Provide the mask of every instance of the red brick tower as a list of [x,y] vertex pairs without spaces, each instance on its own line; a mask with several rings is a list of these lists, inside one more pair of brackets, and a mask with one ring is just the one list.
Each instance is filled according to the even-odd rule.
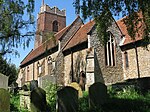
[[65,27],[66,27],[66,14],[65,10],[60,10],[56,7],[54,7],[52,8],[45,4],[44,5],[44,0],[42,2],[42,6],[41,6],[39,14],[38,12],[37,24],[37,28],[35,40],[34,48],[36,48],[40,45],[47,40],[47,36],[44,36],[47,34],[51,32],[56,33]]

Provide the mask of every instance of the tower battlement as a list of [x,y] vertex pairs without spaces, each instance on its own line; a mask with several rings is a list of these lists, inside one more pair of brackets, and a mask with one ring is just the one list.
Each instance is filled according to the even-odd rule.
[[40,12],[40,13],[44,12],[48,12],[54,14],[61,15],[62,16],[66,16],[66,10],[65,9],[59,10],[58,7],[54,6],[56,7],[52,7],[52,8],[47,5],[43,5],[42,7],[41,5]]

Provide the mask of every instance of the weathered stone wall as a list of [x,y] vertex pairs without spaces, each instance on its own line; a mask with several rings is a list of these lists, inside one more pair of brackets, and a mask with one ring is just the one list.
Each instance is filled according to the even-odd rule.
[[71,54],[70,54],[64,57],[64,77],[65,83],[64,81],[65,84],[64,85],[66,86],[71,83]]
[[[139,66],[140,77],[150,77],[150,44],[146,47],[148,47],[148,50],[141,46],[139,47],[137,47],[138,56],[138,60]],[[126,50],[126,51],[128,55],[129,68],[128,66],[126,69],[125,64],[125,60],[123,60],[124,64],[124,75],[125,79],[127,79],[138,78],[137,63],[135,49],[133,48],[131,49]],[[124,56],[124,53],[123,54]]]
[[[97,36],[96,31],[96,29],[94,28],[91,34],[90,39],[90,44],[92,48],[93,46],[94,50],[95,67],[95,81],[97,82],[101,81],[100,82],[107,84],[110,84],[118,82],[123,80],[123,68],[122,57],[121,50],[118,44],[116,46],[116,54],[115,61],[116,65],[114,66],[106,66],[105,63],[105,55],[104,46]],[[114,22],[111,27],[110,26],[109,31],[113,34],[114,38],[115,36],[116,44],[119,39],[121,35],[121,33],[120,33],[118,28]]]
[[64,47],[64,46],[69,39],[70,38],[77,32],[81,25],[83,25],[83,23],[80,17],[76,18],[76,19],[72,24],[70,27],[69,31],[65,33],[67,34],[64,35],[64,37],[62,37],[60,41],[61,41],[61,48]]
[[[27,66],[24,67],[20,69],[19,74],[19,78],[18,76],[17,82],[18,82],[20,87],[25,83],[29,81],[34,80],[38,80],[38,76],[39,78],[38,73],[38,65],[37,67],[38,63],[38,61],[41,65],[43,62],[44,66],[44,74],[41,74],[41,76],[50,75],[49,73],[48,75],[48,58],[50,55],[53,59],[55,61],[57,54],[58,56],[58,52],[59,51],[55,52],[54,53],[44,57],[40,59],[35,61],[35,62],[32,63]],[[27,67],[28,69],[30,71],[27,71]],[[22,80],[26,79],[25,80],[25,81]],[[21,79],[22,81],[20,81]],[[23,83],[21,82],[25,82]]]
[[54,73],[56,76],[56,82],[60,85],[64,85],[64,56],[62,52],[60,51],[56,59],[55,67],[54,72]]
[[54,73],[57,77],[57,83],[62,84],[60,85],[64,85],[65,81],[64,80],[64,58],[63,49],[62,49],[66,43],[77,31],[83,23],[82,22],[81,18],[78,17],[73,23],[68,32],[65,33],[63,37],[62,37],[60,41],[61,41],[61,49],[59,53],[58,54],[57,59],[56,57],[55,69]]
[[[73,54],[73,67],[74,77],[77,81],[77,77],[79,77],[80,72],[83,71],[85,72],[86,64],[86,56],[87,52],[86,54],[86,49],[82,49],[84,50],[80,50],[75,52],[73,52],[72,56]],[[71,83],[71,61],[72,63],[71,58],[71,52],[70,54],[65,56],[64,59],[64,73],[65,77],[64,75],[65,85],[69,85],[67,84]]]

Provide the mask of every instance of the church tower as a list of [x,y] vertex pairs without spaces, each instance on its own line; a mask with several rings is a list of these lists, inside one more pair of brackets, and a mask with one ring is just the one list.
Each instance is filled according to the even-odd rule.
[[52,7],[52,8],[45,4],[44,5],[44,0],[42,0],[42,5],[40,9],[40,12],[38,14],[37,23],[37,27],[35,41],[34,48],[36,48],[40,45],[47,40],[47,36],[45,36],[49,33],[53,32],[54,34],[58,32],[65,27],[66,27],[66,11],[64,10],[60,10],[56,7]]

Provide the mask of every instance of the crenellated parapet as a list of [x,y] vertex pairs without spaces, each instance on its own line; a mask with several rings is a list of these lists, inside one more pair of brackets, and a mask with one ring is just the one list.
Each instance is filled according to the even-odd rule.
[[54,14],[61,15],[62,16],[66,16],[66,10],[65,9],[59,10],[58,7],[55,6],[53,7],[52,8],[47,5],[43,5],[42,7],[41,5],[40,12],[40,13],[44,12],[48,12]]

